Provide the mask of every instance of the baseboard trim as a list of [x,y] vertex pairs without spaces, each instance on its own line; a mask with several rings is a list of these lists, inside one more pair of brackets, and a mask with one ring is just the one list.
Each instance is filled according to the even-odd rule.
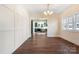
[[13,55],[15,51],[22,45],[26,42],[30,41],[31,37],[28,37],[27,40],[26,40],[17,48],[12,52]]
[[72,44],[74,44],[74,45],[79,47],[79,45],[76,44],[68,40],[66,40],[66,38],[61,37],[59,38],[63,39],[68,42]]

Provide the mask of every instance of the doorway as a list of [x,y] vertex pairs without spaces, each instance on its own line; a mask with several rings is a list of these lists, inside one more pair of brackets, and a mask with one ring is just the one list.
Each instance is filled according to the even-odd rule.
[[31,36],[33,37],[43,35],[47,36],[47,28],[48,24],[47,26],[47,20],[31,20]]

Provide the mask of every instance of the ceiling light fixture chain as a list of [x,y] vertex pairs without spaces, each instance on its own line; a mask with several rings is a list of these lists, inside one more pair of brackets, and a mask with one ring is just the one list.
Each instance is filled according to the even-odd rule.
[[47,16],[48,15],[52,15],[53,13],[53,11],[50,11],[50,6],[51,5],[47,4],[47,10],[43,12],[45,16],[46,15]]

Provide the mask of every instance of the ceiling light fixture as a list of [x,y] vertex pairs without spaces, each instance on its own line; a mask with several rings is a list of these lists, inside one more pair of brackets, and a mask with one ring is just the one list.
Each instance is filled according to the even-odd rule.
[[43,12],[45,16],[46,15],[47,16],[48,15],[52,15],[53,13],[54,12],[49,9],[49,3],[47,6],[47,10]]

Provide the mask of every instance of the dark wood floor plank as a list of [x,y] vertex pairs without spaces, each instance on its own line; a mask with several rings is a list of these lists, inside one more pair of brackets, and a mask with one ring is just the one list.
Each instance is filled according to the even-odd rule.
[[41,35],[43,36],[38,36],[28,39],[29,40],[25,42],[12,54],[72,54],[75,53],[73,54],[79,53],[79,46],[76,45],[63,39],[59,37],[48,37]]

